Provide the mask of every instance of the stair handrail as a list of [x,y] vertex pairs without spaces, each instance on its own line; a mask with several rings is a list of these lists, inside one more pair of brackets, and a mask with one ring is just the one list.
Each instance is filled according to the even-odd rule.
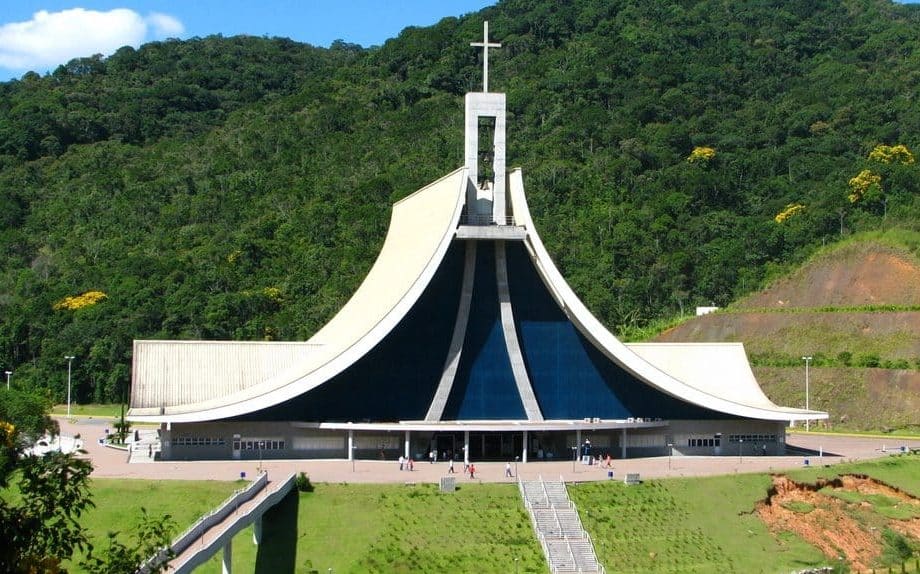
[[541,475],[540,480],[540,481],[544,497],[546,503],[552,507],[547,490],[546,489],[546,484]]

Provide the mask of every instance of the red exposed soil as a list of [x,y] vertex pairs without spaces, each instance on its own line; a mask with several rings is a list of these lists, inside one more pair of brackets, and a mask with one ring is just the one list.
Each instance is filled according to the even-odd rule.
[[[899,504],[908,504],[920,507],[920,500],[904,492],[864,476],[847,476],[831,481],[820,480],[816,485],[797,483],[785,476],[773,476],[773,487],[767,499],[758,505],[756,511],[773,532],[791,531],[818,548],[829,558],[836,559],[842,556],[856,571],[867,570],[874,566],[882,550],[881,529],[868,527],[854,518],[848,507],[870,505],[866,503],[849,503],[818,491],[825,487],[867,495],[878,494],[897,500]],[[909,520],[887,520],[887,526],[905,535],[920,539],[920,518]],[[801,509],[813,507],[808,513]],[[801,507],[799,511],[791,510],[797,506]]]
[[745,308],[771,308],[884,305],[920,305],[920,264],[910,255],[878,243],[860,243],[847,246],[832,252],[807,265],[791,276],[779,281],[765,290],[750,296],[740,302],[739,306]]

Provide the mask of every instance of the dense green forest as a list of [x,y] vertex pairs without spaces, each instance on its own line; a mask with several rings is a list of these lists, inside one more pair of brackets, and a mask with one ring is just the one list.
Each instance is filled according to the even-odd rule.
[[815,247],[851,233],[879,227],[920,227],[920,168],[911,154],[920,150],[920,9],[883,0],[617,1],[507,0],[482,11],[425,28],[409,28],[380,47],[365,48],[340,41],[325,50],[285,39],[220,36],[123,48],[111,56],[76,59],[43,77],[33,73],[0,85],[0,367],[14,370],[14,385],[50,389],[59,400],[66,382],[66,355],[74,355],[75,397],[81,401],[121,400],[129,382],[133,338],[306,339],[346,301],[371,265],[385,234],[391,203],[462,164],[463,93],[480,88],[480,54],[468,44],[481,36],[484,18],[502,47],[490,54],[491,88],[508,93],[510,165],[521,166],[536,222],[560,268],[591,309],[615,331],[681,312],[696,304],[725,304],[806,257]]

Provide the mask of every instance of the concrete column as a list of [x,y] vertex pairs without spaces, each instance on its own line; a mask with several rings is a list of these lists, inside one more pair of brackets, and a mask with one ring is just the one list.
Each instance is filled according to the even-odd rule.
[[405,432],[404,447],[404,455],[406,459],[410,458],[410,431],[406,430]]
[[257,546],[261,544],[262,534],[262,514],[253,522],[253,543]]
[[161,459],[166,460],[170,460],[172,447],[171,446],[171,422],[161,423],[160,430],[160,437]]
[[354,460],[354,432],[351,428],[348,431],[347,449],[348,448],[347,456],[347,460],[350,461]]
[[222,565],[222,574],[232,574],[232,539],[227,541],[227,542],[223,548]]
[[468,465],[470,461],[469,454],[469,447],[470,443],[469,438],[469,431],[465,429],[464,434],[464,448],[463,446],[464,454],[464,464]]
[[528,462],[528,447],[529,431],[525,430],[523,432],[523,446],[521,460],[524,464]]
[[627,432],[626,428],[622,428],[621,447],[621,458],[625,459],[627,455],[626,443],[627,441]]

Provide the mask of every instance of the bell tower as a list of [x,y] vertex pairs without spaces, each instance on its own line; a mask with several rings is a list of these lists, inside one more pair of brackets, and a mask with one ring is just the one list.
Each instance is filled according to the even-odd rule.
[[490,42],[488,38],[488,21],[484,25],[483,41],[469,44],[483,49],[483,91],[467,93],[465,99],[465,164],[469,171],[470,183],[468,187],[466,204],[469,225],[508,225],[506,193],[506,101],[504,93],[490,93],[488,87],[488,49],[502,47],[499,43]]

